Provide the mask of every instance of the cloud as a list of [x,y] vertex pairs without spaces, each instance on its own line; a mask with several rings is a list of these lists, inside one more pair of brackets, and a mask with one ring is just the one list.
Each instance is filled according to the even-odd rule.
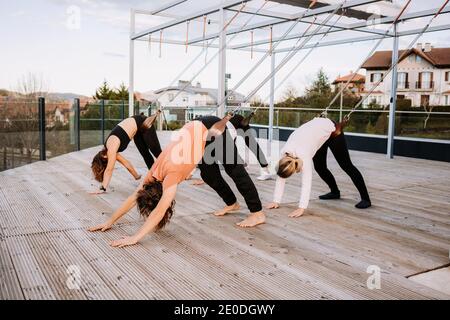
[[17,11],[10,14],[10,16],[14,18],[21,17],[25,16],[26,14],[26,12],[22,10],[18,11]]
[[119,58],[127,58],[127,55],[119,53],[111,52],[103,52],[103,55],[108,57]]

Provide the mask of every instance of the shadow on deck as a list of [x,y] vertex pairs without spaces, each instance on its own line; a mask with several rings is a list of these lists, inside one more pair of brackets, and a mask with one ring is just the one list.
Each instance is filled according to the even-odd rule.
[[[360,211],[353,207],[358,197],[350,179],[338,169],[334,159],[330,158],[330,168],[335,174],[343,196],[343,200],[327,202],[313,200],[305,216],[294,220],[286,216],[299,200],[299,176],[288,183],[284,200],[289,206],[268,213],[268,223],[253,229],[241,230],[234,225],[248,214],[242,198],[238,197],[243,207],[241,212],[221,218],[214,217],[211,213],[224,204],[208,186],[193,187],[189,182],[183,183],[178,193],[175,217],[165,230],[149,236],[139,245],[123,249],[114,249],[109,246],[109,241],[135,232],[143,223],[135,210],[108,233],[87,233],[86,228],[105,220],[132,191],[138,185],[123,168],[118,167],[113,177],[111,193],[100,196],[90,196],[85,191],[97,186],[91,178],[89,164],[95,150],[90,149],[0,173],[0,299],[390,299],[418,299],[427,298],[450,299],[449,295],[406,278],[412,275],[449,264],[450,232],[450,163],[403,158],[389,161],[382,155],[352,152],[353,160],[365,175],[374,204],[370,210]],[[366,269],[371,265],[381,268],[381,289],[369,290],[366,284],[370,275]],[[264,204],[271,200],[275,181],[259,182],[254,180]],[[126,154],[143,174],[144,163],[132,144]],[[312,200],[327,190],[324,183],[314,175]],[[249,171],[254,179],[259,172],[256,165],[249,165]],[[162,133],[162,141],[168,141],[168,133]]]

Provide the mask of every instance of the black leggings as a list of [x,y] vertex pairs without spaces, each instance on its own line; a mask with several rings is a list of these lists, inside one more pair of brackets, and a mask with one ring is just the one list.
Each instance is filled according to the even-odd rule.
[[[236,185],[239,191],[244,198],[248,208],[252,213],[262,211],[262,205],[256,187],[244,167],[240,158],[235,144],[226,129],[223,138],[207,142],[207,146],[208,150],[215,149],[210,153],[214,160],[211,164],[211,160],[204,157],[198,166],[201,172],[201,177],[211,188],[215,190],[218,194],[228,206],[237,202],[237,199],[232,190],[222,176],[218,162],[221,162],[226,172],[232,179]],[[200,119],[208,129],[216,122],[221,120],[216,117],[206,117]],[[233,158],[234,161],[226,161],[228,158],[226,154],[226,150],[234,153]]]
[[252,129],[249,124],[243,124],[244,118],[242,115],[236,114],[230,121],[237,131],[238,134],[243,137],[246,145],[249,149],[256,157],[261,167],[267,167],[268,163],[266,158],[263,152],[253,134]]
[[244,139],[246,144],[249,149],[256,157],[261,167],[266,168],[264,167],[268,167],[268,163],[263,151],[262,150],[257,141],[253,135],[252,132],[247,132],[250,128],[243,132],[245,132]]
[[149,129],[142,132],[139,129],[134,138],[135,144],[146,164],[148,169],[151,169],[154,163],[153,155],[156,159],[162,152],[161,148],[160,143],[158,139],[155,127],[151,126]]
[[350,157],[344,134],[343,133],[336,137],[328,139],[322,147],[318,150],[313,159],[315,169],[319,175],[328,185],[332,192],[339,192],[338,186],[334,177],[327,167],[327,153],[329,147],[339,164],[339,165],[350,177],[360,194],[362,200],[370,201],[370,199],[367,188],[362,175],[358,169],[353,164]]

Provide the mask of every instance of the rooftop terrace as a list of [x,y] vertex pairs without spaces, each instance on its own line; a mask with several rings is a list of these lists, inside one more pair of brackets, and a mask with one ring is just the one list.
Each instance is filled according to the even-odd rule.
[[[175,217],[165,230],[149,236],[139,245],[122,249],[110,248],[109,241],[134,232],[143,223],[135,210],[108,233],[88,233],[86,228],[106,219],[138,184],[119,166],[114,174],[111,193],[96,197],[86,193],[92,186],[89,165],[95,149],[88,149],[0,173],[0,299],[276,299],[449,299],[450,295],[413,280],[409,276],[448,265],[450,242],[450,163],[404,158],[389,160],[383,155],[351,151],[354,161],[365,175],[375,206],[365,211],[354,209],[357,193],[350,180],[330,157],[330,166],[341,188],[343,200],[326,202],[314,200],[327,189],[324,183],[315,175],[310,208],[304,216],[294,220],[287,217],[298,201],[299,177],[289,182],[285,198],[289,206],[268,213],[267,224],[251,229],[242,230],[234,225],[248,214],[245,205],[239,213],[220,218],[210,214],[222,205],[221,200],[208,186],[193,187],[188,181],[182,184],[178,193]],[[369,290],[366,285],[369,274],[366,269],[373,264],[381,268],[381,289]],[[274,181],[259,182],[254,179],[263,203],[271,201]],[[132,143],[126,153],[141,172],[145,172],[144,164]],[[74,288],[69,273],[79,270],[79,288]],[[257,165],[249,165],[253,179],[258,173]],[[450,288],[443,276],[439,281],[442,288]],[[168,133],[160,133],[163,144],[168,141]]]

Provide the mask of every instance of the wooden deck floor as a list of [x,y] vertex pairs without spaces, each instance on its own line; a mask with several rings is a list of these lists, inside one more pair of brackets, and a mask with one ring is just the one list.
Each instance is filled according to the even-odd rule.
[[[409,280],[408,276],[449,264],[450,232],[450,164],[401,157],[389,162],[384,155],[352,152],[354,161],[366,177],[373,200],[374,207],[363,212],[353,208],[358,196],[349,178],[339,170],[334,160],[330,157],[330,167],[336,175],[343,196],[343,200],[326,202],[315,200],[326,188],[323,182],[315,175],[310,208],[302,218],[293,220],[286,216],[297,204],[299,192],[299,177],[289,182],[285,198],[290,207],[268,212],[268,224],[243,231],[234,225],[248,214],[244,202],[242,212],[217,219],[210,212],[223,205],[217,195],[207,186],[196,187],[184,182],[177,196],[176,213],[167,229],[149,236],[139,245],[123,249],[109,248],[109,241],[134,232],[143,223],[135,210],[110,232],[93,234],[86,231],[87,227],[105,220],[137,185],[123,168],[117,168],[113,178],[111,193],[96,197],[86,194],[93,182],[90,176],[89,163],[95,149],[90,149],[0,173],[0,299],[289,299],[449,299],[449,296]],[[369,290],[366,285],[369,265],[381,267],[381,290]],[[275,181],[255,182],[264,204],[271,200]],[[145,165],[131,144],[127,154],[142,173]],[[69,272],[79,270],[79,281],[70,281]],[[254,179],[258,172],[257,165],[250,165],[249,169]],[[167,141],[167,134],[162,134],[162,140]]]

